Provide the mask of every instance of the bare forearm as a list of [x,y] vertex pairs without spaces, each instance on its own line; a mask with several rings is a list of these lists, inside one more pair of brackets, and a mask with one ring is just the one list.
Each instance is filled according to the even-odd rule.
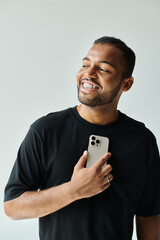
[[137,235],[138,240],[160,240],[160,215],[154,215],[156,216],[144,217],[138,217],[137,215],[136,219]]
[[110,183],[106,177],[108,174],[110,181],[114,178],[109,172],[113,169],[108,163],[103,169],[102,167],[110,157],[109,153],[105,155],[95,164],[89,168],[85,168],[84,166],[86,162],[87,158],[87,152],[84,153],[76,164],[70,181],[56,187],[53,187],[47,190],[34,192],[30,191],[24,193],[19,197],[9,201],[5,202],[4,206],[6,215],[13,219],[21,219],[42,217],[52,213],[62,208],[79,199],[91,197],[107,189],[110,185]]
[[76,200],[76,199],[70,187],[70,183],[66,183],[59,186],[50,188],[50,189],[34,192],[36,191],[29,191],[24,193],[19,197],[15,199],[5,202],[4,206],[6,214],[11,218],[14,219],[20,219],[35,218],[42,217],[49,214],[54,212],[68,205],[72,202]]

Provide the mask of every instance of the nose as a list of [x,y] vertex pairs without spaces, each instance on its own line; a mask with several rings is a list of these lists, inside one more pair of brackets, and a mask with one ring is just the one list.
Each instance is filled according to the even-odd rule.
[[96,72],[96,71],[95,67],[91,66],[87,68],[85,74],[86,77],[89,78],[96,78],[97,77]]

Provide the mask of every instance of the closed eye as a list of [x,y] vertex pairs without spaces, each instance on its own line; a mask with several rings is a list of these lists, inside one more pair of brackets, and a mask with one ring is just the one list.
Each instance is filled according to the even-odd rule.
[[108,70],[106,70],[102,68],[98,69],[103,72],[111,72]]
[[82,65],[82,67],[87,68],[85,67],[90,67],[86,65]]

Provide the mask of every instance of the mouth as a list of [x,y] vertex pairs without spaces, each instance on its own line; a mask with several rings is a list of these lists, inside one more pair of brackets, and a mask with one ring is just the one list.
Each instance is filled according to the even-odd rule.
[[93,84],[87,83],[84,82],[83,84],[82,82],[83,88],[88,89],[99,89],[99,87],[97,87],[97,86]]
[[96,83],[95,83],[92,81],[88,79],[82,79],[80,82],[81,85],[83,89],[88,90],[96,90],[100,89],[100,86]]

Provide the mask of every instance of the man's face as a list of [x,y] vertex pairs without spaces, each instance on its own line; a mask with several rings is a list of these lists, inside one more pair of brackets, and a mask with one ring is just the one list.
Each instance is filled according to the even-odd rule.
[[112,45],[106,44],[95,44],[89,51],[87,55],[83,60],[82,66],[77,75],[78,98],[81,103],[91,107],[101,106],[106,104],[113,103],[117,103],[121,93],[120,91],[122,83],[122,77],[124,69],[125,64],[123,56],[123,53]]

